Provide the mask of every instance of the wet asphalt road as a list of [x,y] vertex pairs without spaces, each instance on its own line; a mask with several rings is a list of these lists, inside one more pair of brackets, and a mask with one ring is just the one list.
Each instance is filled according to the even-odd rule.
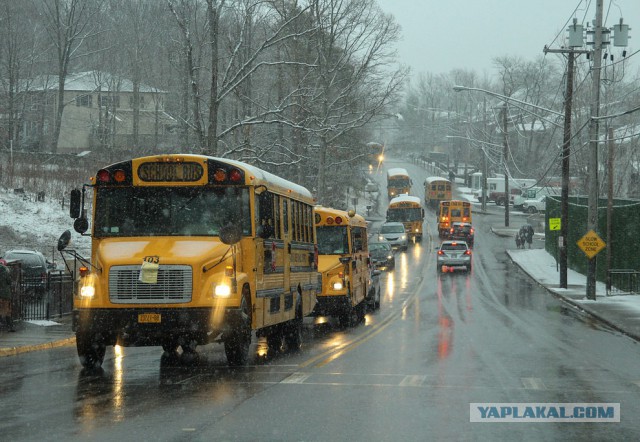
[[[0,358],[0,409],[3,440],[377,440],[635,440],[640,432],[640,377],[638,343],[605,327],[551,296],[514,266],[504,252],[513,240],[492,235],[490,227],[504,220],[503,209],[490,209],[490,214],[475,215],[476,241],[472,274],[436,275],[434,249],[438,236],[430,236],[397,256],[397,269],[382,274],[382,309],[368,314],[365,323],[343,330],[331,321],[321,324],[309,317],[305,324],[305,348],[298,354],[267,354],[265,343],[254,339],[250,366],[235,371],[227,368],[222,345],[213,344],[200,348],[198,361],[161,361],[161,348],[109,348],[102,372],[88,374],[81,370],[74,348],[63,348]],[[470,402],[620,403],[621,423],[469,423]],[[424,225],[433,233],[436,219],[429,211]],[[425,173],[408,167],[413,176]],[[524,221],[513,217],[513,225]]]

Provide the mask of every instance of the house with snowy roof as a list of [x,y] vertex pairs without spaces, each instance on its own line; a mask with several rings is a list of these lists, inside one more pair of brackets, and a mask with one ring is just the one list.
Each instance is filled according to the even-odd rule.
[[[177,121],[164,111],[164,102],[168,92],[142,84],[138,86],[136,95],[132,80],[99,71],[68,73],[64,88],[64,109],[57,146],[57,153],[74,153],[101,150],[130,150],[134,148],[155,147],[174,138],[173,134]],[[22,86],[20,93],[27,95],[20,117],[21,122],[18,137],[13,146],[25,150],[48,151],[53,143],[57,104],[58,76],[46,75],[31,79]]]

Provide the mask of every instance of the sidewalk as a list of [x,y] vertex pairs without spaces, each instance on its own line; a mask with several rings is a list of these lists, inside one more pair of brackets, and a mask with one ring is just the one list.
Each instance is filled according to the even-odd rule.
[[[514,263],[520,267],[533,279],[559,298],[583,311],[588,313],[622,333],[640,341],[640,295],[606,296],[606,286],[600,282],[596,284],[596,301],[586,300],[586,276],[569,269],[567,275],[568,289],[559,288],[559,273],[555,259],[543,249],[515,249],[515,242],[513,248],[506,251]],[[0,329],[0,357],[57,347],[75,345],[75,335],[71,328],[71,315],[52,321],[28,321],[17,323],[15,332],[10,332],[5,329]],[[492,232],[498,236],[513,237],[517,229],[498,227],[492,227]],[[544,235],[536,234],[536,239],[542,239]]]
[[15,327],[15,332],[9,332],[6,328],[0,329],[0,357],[16,355],[22,353],[70,345],[75,345],[75,334],[71,329],[71,314],[53,321],[45,320],[16,322]]
[[[598,319],[618,331],[640,341],[640,295],[606,296],[606,285],[601,282],[596,282],[596,300],[586,300],[586,276],[570,269],[567,272],[567,289],[560,288],[560,280],[559,268],[555,258],[543,249],[515,249],[515,242],[512,249],[506,249],[507,253],[514,263],[545,288],[559,298]],[[492,232],[497,235],[513,238],[517,230],[501,227],[492,227]],[[543,234],[536,234],[536,238],[544,238]]]

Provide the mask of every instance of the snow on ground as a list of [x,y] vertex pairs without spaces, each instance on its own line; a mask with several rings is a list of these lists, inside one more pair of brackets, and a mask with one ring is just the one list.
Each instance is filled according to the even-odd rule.
[[69,215],[68,201],[64,208],[59,201],[54,201],[47,199],[43,202],[37,202],[34,194],[14,194],[13,189],[0,188],[0,255],[10,249],[25,249],[41,251],[48,259],[61,260],[56,248],[58,239],[64,230],[72,230],[72,242],[71,246],[82,252],[89,250],[90,242],[89,237],[82,237],[73,230],[73,220]]

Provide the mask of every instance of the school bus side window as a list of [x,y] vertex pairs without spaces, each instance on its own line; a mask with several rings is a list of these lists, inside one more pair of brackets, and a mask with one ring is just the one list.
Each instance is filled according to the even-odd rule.
[[280,198],[278,195],[274,195],[274,220],[275,238],[281,239],[282,238],[280,221]]
[[289,220],[288,211],[289,213],[288,206],[288,200],[283,198],[283,210],[282,214],[283,220],[283,232],[285,236],[289,233]]

